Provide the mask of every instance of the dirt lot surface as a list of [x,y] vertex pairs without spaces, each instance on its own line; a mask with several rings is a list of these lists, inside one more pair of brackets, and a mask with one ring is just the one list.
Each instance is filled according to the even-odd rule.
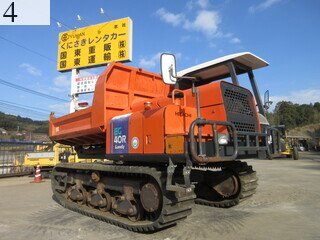
[[0,239],[4,240],[13,239],[49,239],[69,240],[78,239],[150,239],[155,240],[160,239],[164,240],[189,239],[276,239],[320,239],[320,153],[301,153],[301,160],[295,161],[290,159],[266,160],[256,160],[252,159],[248,161],[258,173],[259,179],[259,186],[256,194],[248,200],[235,207],[227,209],[219,209],[210,207],[195,205],[192,215],[175,226],[152,234],[146,234],[134,233],[82,215],[63,208],[52,199],[52,194],[49,180],[43,183],[29,183],[34,179],[29,177],[20,177],[0,179]]

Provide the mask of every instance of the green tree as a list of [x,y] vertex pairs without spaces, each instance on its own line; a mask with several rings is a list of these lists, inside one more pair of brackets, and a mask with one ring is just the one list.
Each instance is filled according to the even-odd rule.
[[313,108],[318,112],[320,112],[320,102],[316,102],[315,104],[314,102]]
[[296,109],[297,113],[296,120],[297,126],[303,126],[309,124],[311,124],[315,122],[315,111],[312,105],[308,104],[303,104],[301,105],[296,105]]
[[276,118],[278,122],[278,124],[285,125],[288,129],[292,129],[296,127],[297,126],[296,122],[297,114],[296,108],[292,102],[288,101],[280,101],[282,102],[278,102],[275,108]]

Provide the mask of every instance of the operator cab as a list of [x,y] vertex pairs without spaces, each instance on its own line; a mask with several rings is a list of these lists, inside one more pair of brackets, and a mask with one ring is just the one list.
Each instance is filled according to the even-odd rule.
[[264,67],[269,65],[269,63],[253,54],[249,52],[243,52],[225,56],[220,58],[203,63],[181,71],[176,74],[176,63],[175,56],[171,54],[161,54],[161,69],[164,82],[171,85],[175,84],[175,88],[182,90],[184,90],[203,85],[216,81],[231,77],[233,84],[239,85],[239,83],[237,75],[248,73],[248,74],[259,112],[260,118],[265,118],[266,114],[263,102],[262,102],[258,88],[254,77],[253,70]]
[[[233,84],[240,85],[238,79],[237,75],[247,73],[249,77],[258,108],[260,114],[264,117],[266,116],[264,105],[262,102],[257,85],[255,81],[254,75],[252,71],[269,65],[269,63],[249,52],[243,52],[239,53],[233,54],[213,60],[203,63],[181,71],[177,73],[177,76],[186,77],[193,77],[197,79],[194,86],[199,86],[203,85],[230,77]],[[182,90],[188,89],[192,87],[192,82],[187,79],[181,78],[178,82],[178,88]]]

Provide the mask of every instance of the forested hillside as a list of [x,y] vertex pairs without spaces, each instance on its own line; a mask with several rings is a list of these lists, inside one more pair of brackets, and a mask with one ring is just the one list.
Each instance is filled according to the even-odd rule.
[[320,123],[320,103],[318,102],[311,104],[294,104],[291,102],[286,101],[282,101],[277,103],[274,111],[267,114],[269,121],[271,125],[285,125],[289,129],[293,129],[298,127],[302,127],[306,125]]
[[0,128],[1,128],[7,131],[9,135],[13,132],[23,132],[23,131],[35,133],[39,133],[48,134],[48,121],[36,121],[29,118],[25,118],[23,117],[6,114],[2,112],[0,112]]

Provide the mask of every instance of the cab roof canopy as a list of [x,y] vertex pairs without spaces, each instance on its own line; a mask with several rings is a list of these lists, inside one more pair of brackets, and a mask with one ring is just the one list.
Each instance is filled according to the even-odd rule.
[[[237,75],[249,72],[252,70],[267,66],[269,65],[269,63],[249,52],[243,52],[229,55],[210,61],[197,65],[179,72],[177,75],[180,76],[196,77],[200,82],[196,85],[201,85],[206,84],[210,82],[226,78],[232,76],[232,71]],[[186,80],[182,80],[183,83]]]

